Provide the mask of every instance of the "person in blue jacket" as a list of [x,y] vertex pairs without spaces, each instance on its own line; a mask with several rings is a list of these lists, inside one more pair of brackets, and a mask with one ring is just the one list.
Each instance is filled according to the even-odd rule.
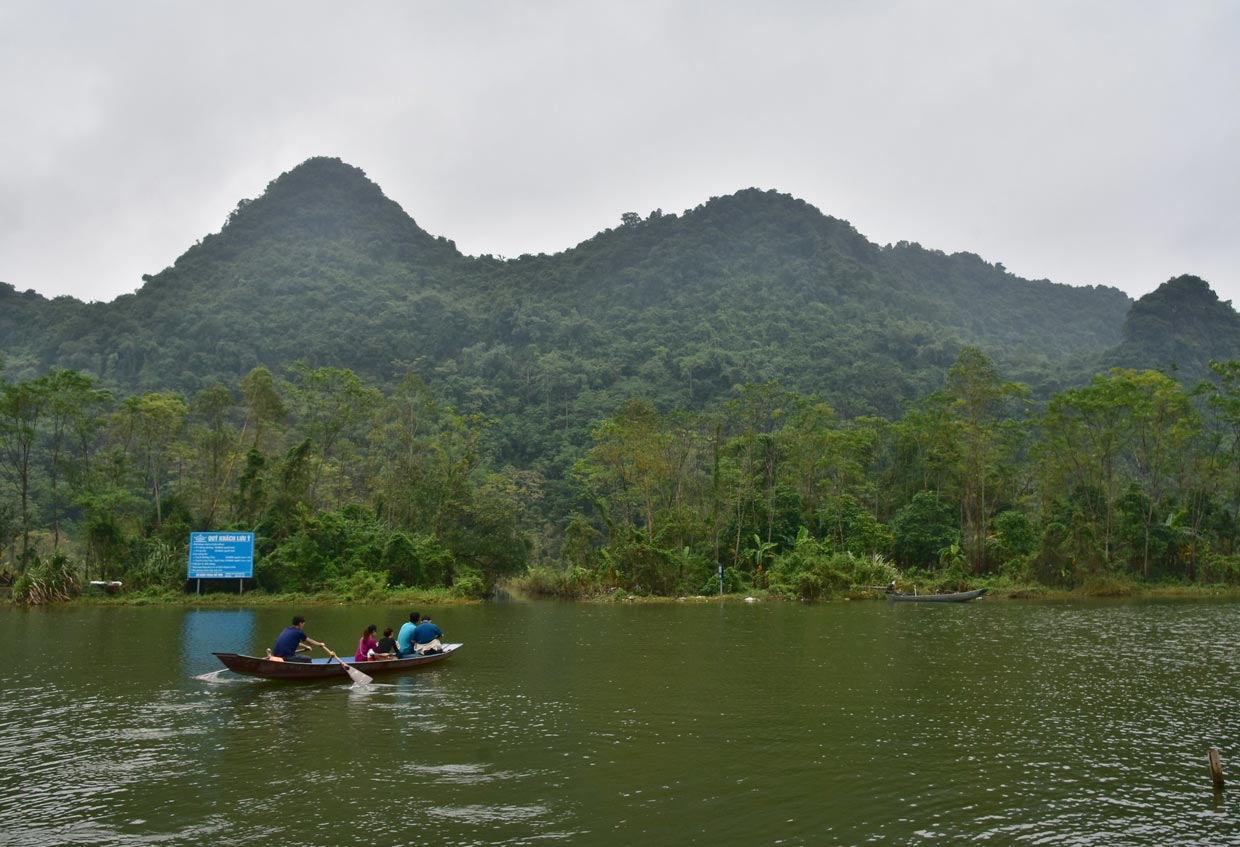
[[429,616],[424,616],[414,630],[413,636],[414,640],[414,650],[420,654],[442,652],[442,645],[440,640],[443,636],[442,630],[432,622]]
[[284,629],[277,638],[275,644],[270,652],[272,656],[287,662],[295,662],[306,663],[311,662],[310,658],[299,654],[299,650],[303,641],[310,646],[315,646],[326,649],[326,645],[309,637],[304,631],[306,619],[302,616],[298,615],[292,618],[292,625]]

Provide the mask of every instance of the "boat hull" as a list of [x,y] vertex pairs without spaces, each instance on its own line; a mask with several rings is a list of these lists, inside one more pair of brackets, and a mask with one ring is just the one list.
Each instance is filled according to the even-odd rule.
[[987,593],[988,589],[984,588],[970,591],[945,594],[937,594],[921,595],[887,592],[886,597],[895,602],[936,602],[940,603],[961,602],[967,602],[978,598]]
[[[351,676],[337,660],[316,658],[309,662],[283,662],[240,654],[215,652],[215,656],[231,671],[240,674],[268,679],[291,681],[351,681]],[[365,674],[373,677],[409,671],[427,666],[446,659],[463,645],[459,643],[444,644],[443,652],[434,654],[412,656],[407,658],[358,662],[348,659],[343,661]]]

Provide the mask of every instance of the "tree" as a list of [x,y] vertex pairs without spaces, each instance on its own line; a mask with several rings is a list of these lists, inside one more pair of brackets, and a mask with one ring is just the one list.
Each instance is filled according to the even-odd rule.
[[896,559],[906,567],[933,567],[939,562],[941,551],[959,542],[958,522],[950,505],[942,502],[931,492],[920,492],[893,517],[891,527],[894,538],[894,552]]
[[241,392],[246,408],[246,419],[243,429],[252,433],[251,448],[260,450],[264,449],[264,436],[269,434],[272,427],[286,417],[287,411],[271,373],[266,367],[260,366],[250,371],[242,380],[240,386]]
[[237,431],[229,418],[236,405],[233,393],[220,382],[198,391],[191,400],[189,410],[192,421],[187,448],[189,453],[189,468],[182,481],[206,526],[213,527],[221,500],[232,484],[232,479],[239,456],[240,445]]
[[[1042,461],[1044,490],[1075,493],[1075,511],[1101,525],[1103,562],[1111,561],[1115,540],[1117,503],[1124,498],[1127,514],[1140,514],[1140,550],[1135,552],[1144,576],[1149,577],[1151,535],[1159,510],[1168,507],[1166,500],[1189,469],[1193,443],[1201,434],[1200,421],[1188,397],[1174,380],[1156,371],[1139,372],[1114,368],[1109,374],[1095,376],[1087,388],[1069,390],[1052,398],[1043,420],[1043,433],[1038,453]],[[1140,487],[1131,493],[1133,482]]]
[[18,490],[20,525],[22,539],[20,559],[23,569],[28,562],[30,554],[30,537],[32,529],[32,479],[35,468],[34,453],[38,437],[38,428],[46,412],[49,402],[49,387],[45,379],[0,385],[0,472]]
[[802,525],[816,532],[818,500],[833,468],[842,463],[843,455],[841,433],[837,430],[834,410],[826,404],[809,398],[791,403],[785,422],[776,437],[790,481],[800,500]]
[[1111,376],[1122,384],[1128,410],[1130,432],[1127,453],[1146,496],[1143,526],[1142,575],[1149,578],[1151,535],[1159,510],[1167,507],[1165,500],[1176,487],[1182,487],[1185,472],[1189,467],[1190,446],[1200,433],[1200,423],[1187,395],[1175,380],[1156,371],[1113,371]]
[[61,494],[60,481],[67,472],[71,481],[79,481],[89,476],[91,455],[102,413],[112,399],[108,392],[96,389],[93,378],[72,370],[57,370],[48,375],[47,379],[50,395],[48,412],[49,434],[49,449],[50,511],[54,549],[59,548],[62,517],[66,508],[66,498]]
[[186,403],[180,395],[149,392],[143,395],[126,398],[122,405],[117,423],[126,450],[136,457],[140,466],[144,468],[152,496],[156,529],[162,524],[162,495],[172,449],[184,427],[188,411]]
[[1204,393],[1215,429],[1218,433],[1220,484],[1226,492],[1225,508],[1228,514],[1227,524],[1234,529],[1224,537],[1224,550],[1234,550],[1235,540],[1234,528],[1240,523],[1240,361],[1235,360],[1223,361],[1214,360],[1209,363],[1211,381],[1202,385],[1200,390]]
[[964,347],[947,375],[948,391],[954,399],[953,408],[958,421],[962,454],[963,519],[965,534],[969,541],[968,554],[974,573],[984,572],[986,565],[986,539],[996,497],[992,486],[998,472],[1004,421],[1009,411],[1008,401],[1029,394],[1024,386],[1002,382],[991,360],[977,347]]
[[666,481],[665,455],[664,450],[666,438],[658,412],[647,401],[633,400],[615,418],[603,422],[593,433],[595,444],[588,453],[585,462],[578,464],[578,473],[594,496],[608,501],[607,514],[623,526],[641,527],[648,542],[653,542],[656,532],[656,504],[659,490]]
[[[325,367],[312,369],[300,361],[292,368],[294,379],[285,386],[291,399],[301,433],[317,453],[308,493],[311,502],[316,502],[325,467],[339,457],[345,459],[353,447],[351,437],[362,422],[369,420],[381,397],[377,389],[367,384],[351,370]],[[340,492],[334,501],[348,496],[345,492]],[[352,465],[346,460],[344,466]]]

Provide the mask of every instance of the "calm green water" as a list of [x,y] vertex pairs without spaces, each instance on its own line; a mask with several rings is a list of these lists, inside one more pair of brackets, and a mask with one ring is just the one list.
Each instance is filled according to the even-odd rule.
[[[370,686],[273,684],[220,674],[212,650],[262,651],[295,610],[202,611],[160,608],[0,609],[0,843],[7,845],[340,845],[713,844],[933,844],[1164,845],[1240,844],[1240,657],[1240,604],[1044,604],[986,600],[972,605],[939,607],[872,602],[815,606],[773,604],[604,606],[515,603],[439,610],[435,619],[464,650],[435,667]],[[350,654],[365,623],[398,624],[407,609],[357,607],[307,608],[308,633]],[[1235,786],[1215,797],[1205,754],[1217,745]]]

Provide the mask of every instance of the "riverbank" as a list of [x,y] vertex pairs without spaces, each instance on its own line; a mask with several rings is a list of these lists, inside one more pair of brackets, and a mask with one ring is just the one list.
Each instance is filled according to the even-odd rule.
[[[484,601],[462,596],[448,589],[390,591],[360,596],[347,596],[328,592],[272,594],[258,590],[241,593],[214,592],[199,594],[191,592],[149,591],[108,593],[98,592],[86,592],[55,605],[118,606],[149,606],[156,605],[194,607],[239,608],[294,606],[302,607],[351,605],[363,603],[374,605],[450,606],[475,605]],[[9,598],[0,599],[0,605],[21,605]]]
[[[737,593],[669,596],[636,595],[619,589],[566,596],[533,590],[518,579],[503,583],[490,599],[465,597],[449,589],[408,589],[374,592],[361,596],[326,592],[270,594],[259,589],[242,593],[151,591],[108,593],[89,591],[51,605],[145,606],[151,605],[226,608],[341,606],[359,604],[380,605],[445,606],[475,605],[498,600],[553,600],[586,603],[663,603],[808,602],[823,604],[885,599],[882,589],[861,585],[833,596],[806,601],[783,592],[763,589]],[[1147,584],[1119,581],[1098,582],[1070,588],[982,580],[970,584],[968,588],[987,588],[987,601],[1102,599],[1240,599],[1240,586],[1221,585]],[[946,593],[960,588],[953,586],[901,586],[902,590],[924,594]],[[0,606],[21,606],[9,596],[0,597]]]

